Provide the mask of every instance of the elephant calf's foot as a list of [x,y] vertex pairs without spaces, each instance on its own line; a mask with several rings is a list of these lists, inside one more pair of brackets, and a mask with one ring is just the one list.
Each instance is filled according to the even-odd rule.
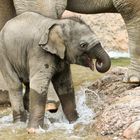
[[29,112],[29,101],[24,99],[24,106],[25,110]]
[[27,128],[27,132],[31,134],[36,133],[36,129],[34,128]]
[[73,111],[75,112],[72,112],[65,114],[67,119],[68,119],[69,123],[73,123],[74,122],[78,119],[78,115],[77,111]]
[[41,133],[45,133],[45,130],[40,127],[41,128],[36,129],[38,128],[27,128],[27,132],[30,134]]
[[126,73],[125,74],[125,78],[124,76],[123,82],[130,83],[140,83],[140,71],[137,71],[132,69],[128,69]]

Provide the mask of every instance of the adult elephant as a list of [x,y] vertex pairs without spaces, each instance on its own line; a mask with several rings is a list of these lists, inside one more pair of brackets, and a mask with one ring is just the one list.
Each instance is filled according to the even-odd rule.
[[48,17],[55,18],[60,18],[66,7],[67,1],[67,0],[35,0],[0,0],[0,30],[8,20],[9,20],[15,16],[27,11],[35,12]]
[[120,13],[122,16],[125,22],[128,33],[129,41],[129,50],[131,59],[130,65],[124,79],[125,82],[130,82],[134,83],[136,82],[140,82],[140,1],[138,0],[68,0],[66,9],[75,12],[89,14],[110,12],[115,13]]

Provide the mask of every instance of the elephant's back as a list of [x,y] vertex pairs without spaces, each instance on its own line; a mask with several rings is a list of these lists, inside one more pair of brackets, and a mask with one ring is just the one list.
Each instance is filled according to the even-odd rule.
[[29,26],[35,27],[33,26],[38,27],[39,27],[40,24],[45,21],[53,20],[54,19],[50,19],[44,16],[34,12],[26,12],[24,13],[23,13],[10,20],[9,22],[14,22],[14,24],[18,24],[17,23],[20,25],[22,25],[22,24],[26,26],[27,24],[29,28]]
[[43,16],[36,13],[30,12],[26,12],[22,14],[17,16],[14,18],[13,18],[6,23],[1,31],[4,34],[10,35],[11,34],[13,38],[14,38],[18,37],[19,39],[19,35],[23,35],[22,36],[24,39],[24,35],[27,34],[27,37],[34,32],[39,28],[39,24],[40,26],[42,21],[43,22],[45,20],[45,16],[44,18]]
[[0,0],[0,30],[1,30],[7,21],[14,17],[15,17],[16,14],[15,9],[13,3],[13,1],[11,0]]

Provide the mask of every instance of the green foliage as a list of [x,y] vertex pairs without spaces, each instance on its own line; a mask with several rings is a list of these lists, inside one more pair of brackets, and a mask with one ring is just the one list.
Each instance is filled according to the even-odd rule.
[[113,59],[111,60],[112,66],[113,67],[119,66],[123,67],[127,67],[130,63],[130,59],[128,58],[120,58],[118,59]]

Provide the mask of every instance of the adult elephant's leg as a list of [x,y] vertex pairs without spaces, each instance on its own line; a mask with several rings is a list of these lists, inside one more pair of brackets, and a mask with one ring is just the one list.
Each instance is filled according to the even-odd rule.
[[73,122],[74,121],[78,118],[78,114],[76,110],[76,106],[75,99],[74,90],[72,81],[70,68],[68,65],[63,71],[56,74],[54,76],[52,79],[52,81],[54,88],[55,89],[58,96],[60,100],[62,107],[63,110],[65,115],[69,122]]
[[125,76],[124,81],[127,82],[135,83],[136,82],[140,82],[140,2],[137,0],[114,0],[114,4],[117,9],[121,14],[126,24],[126,27],[128,32],[129,42],[130,60],[131,60],[130,65],[128,71]]
[[13,3],[13,1],[11,0],[0,0],[0,30],[1,30],[5,23],[16,15],[15,9]]

